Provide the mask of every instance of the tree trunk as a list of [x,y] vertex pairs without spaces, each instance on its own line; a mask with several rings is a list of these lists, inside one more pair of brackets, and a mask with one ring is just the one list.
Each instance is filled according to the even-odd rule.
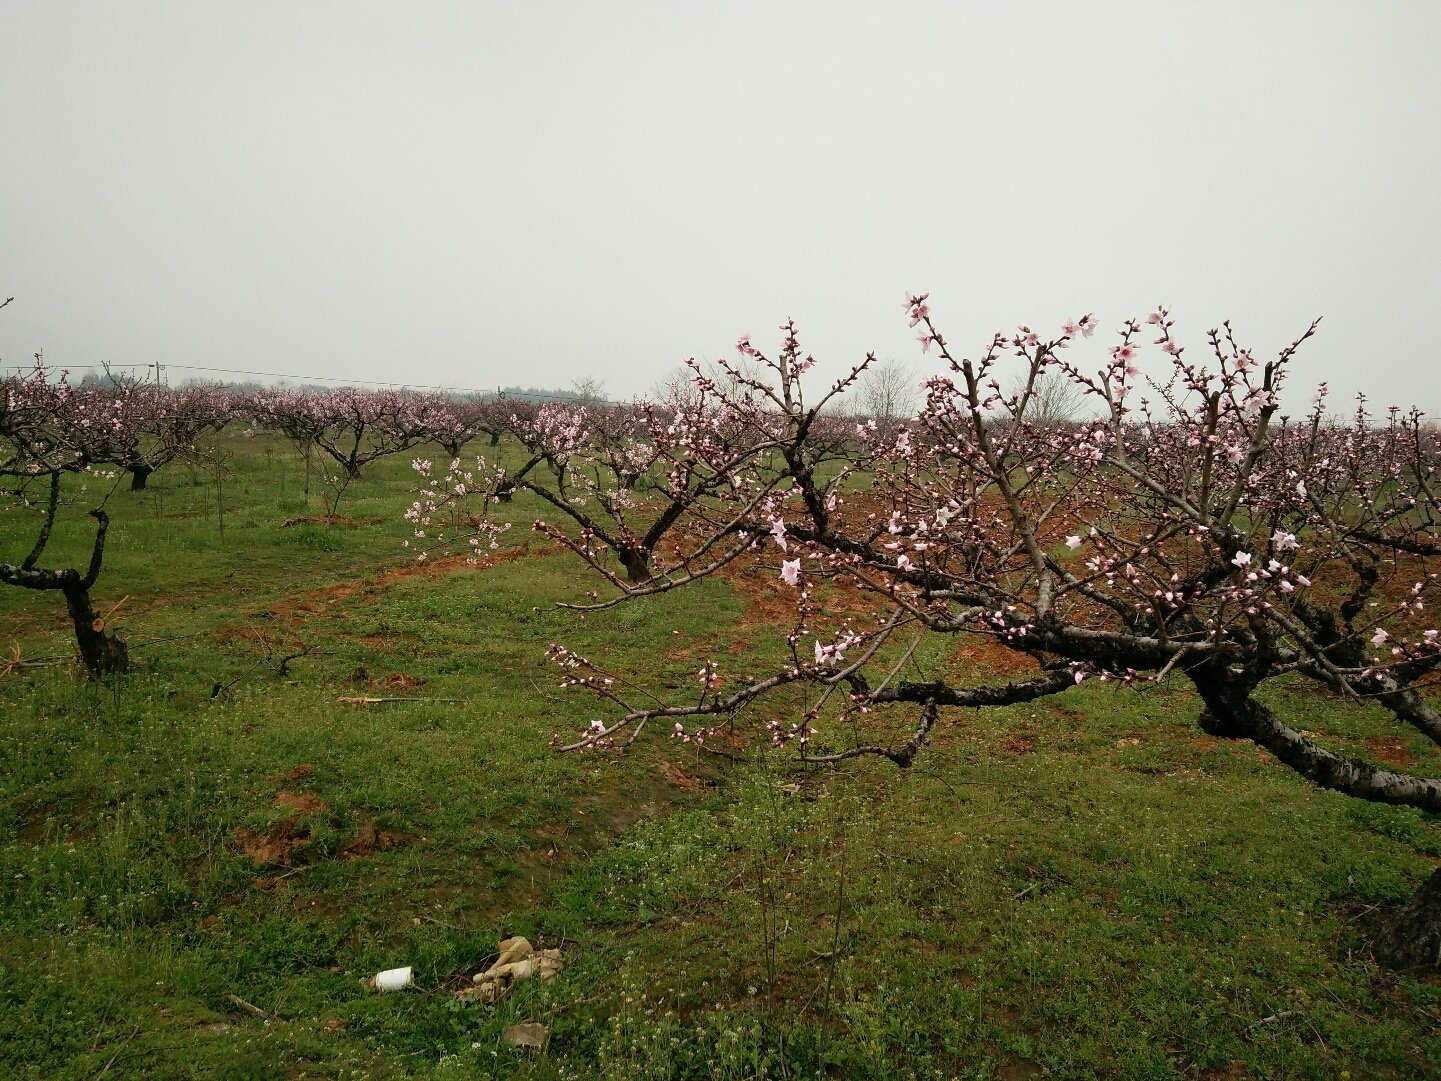
[[1373,947],[1374,956],[1383,966],[1398,970],[1424,968],[1434,970],[1441,969],[1441,869],[1437,869],[1428,879],[1405,906],[1383,928]]
[[130,491],[141,491],[146,490],[149,475],[154,472],[154,467],[144,463],[135,463],[127,466],[131,476]]
[[106,633],[104,622],[94,609],[89,592],[101,572],[110,517],[102,507],[88,512],[98,523],[88,568],[84,575],[76,568],[59,569],[38,568],[34,565],[42,555],[50,535],[60,494],[60,473],[55,471],[51,476],[48,511],[35,547],[20,565],[0,563],[0,582],[37,591],[60,591],[65,598],[81,656],[92,677],[128,669],[127,649],[122,639]]
[[617,554],[627,573],[628,580],[632,582],[641,583],[648,581],[651,577],[649,558],[649,553],[644,549],[637,547],[619,549]]
[[94,609],[87,588],[79,583],[62,588],[82,659],[92,676],[128,671],[127,647],[123,640],[106,632],[103,622]]

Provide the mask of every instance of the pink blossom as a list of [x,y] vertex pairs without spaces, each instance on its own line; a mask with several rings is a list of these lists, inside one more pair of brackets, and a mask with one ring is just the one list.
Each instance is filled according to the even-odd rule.
[[905,305],[909,316],[909,326],[913,328],[923,321],[929,320],[929,310],[925,302],[928,295],[924,293],[914,297],[907,292]]
[[1371,639],[1371,644],[1375,646],[1379,646],[1389,640],[1389,634],[1384,628],[1377,627]]
[[771,534],[783,551],[788,550],[788,543],[786,537],[786,529],[785,524],[782,518],[778,517],[771,520]]
[[1295,534],[1278,529],[1272,535],[1272,544],[1279,551],[1292,551],[1299,548]]
[[801,561],[798,559],[783,561],[780,577],[789,585],[794,586],[798,585],[801,569]]
[[1252,558],[1251,553],[1242,551],[1236,553],[1230,562],[1238,568],[1244,568],[1251,564]]
[[1077,534],[1066,537],[1065,542],[1068,548],[1074,550],[1079,548],[1083,543],[1081,538]]

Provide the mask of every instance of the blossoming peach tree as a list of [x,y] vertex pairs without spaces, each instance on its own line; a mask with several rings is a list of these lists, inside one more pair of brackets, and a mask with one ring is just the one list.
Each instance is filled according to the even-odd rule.
[[[1400,723],[1441,744],[1441,717],[1427,696],[1441,658],[1441,637],[1430,616],[1438,558],[1437,444],[1417,412],[1331,414],[1322,390],[1303,418],[1284,416],[1278,395],[1295,355],[1317,324],[1266,361],[1236,343],[1228,323],[1194,346],[1178,340],[1167,308],[1122,324],[1098,364],[1081,360],[1099,323],[1087,314],[1048,339],[1026,327],[996,335],[977,358],[957,356],[937,325],[924,295],[907,297],[906,310],[924,351],[935,350],[946,370],[925,383],[925,405],[910,422],[882,428],[852,419],[843,439],[834,432],[835,403],[874,361],[872,356],[814,397],[805,389],[811,364],[789,323],[774,357],[743,338],[722,382],[695,373],[696,393],[663,424],[657,408],[647,441],[666,498],[685,490],[667,560],[621,578],[606,563],[594,529],[563,538],[610,586],[587,607],[606,607],[682,586],[748,560],[767,568],[795,612],[783,665],[731,679],[716,659],[703,665],[698,695],[686,701],[640,701],[599,664],[560,645],[550,650],[568,685],[595,693],[615,711],[560,748],[610,747],[657,719],[682,739],[705,741],[749,704],[788,684],[813,691],[791,717],[767,722],[769,740],[816,764],[873,754],[909,767],[950,710],[1036,701],[1092,680],[1123,686],[1177,679],[1191,683],[1200,699],[1199,727],[1218,738],[1251,740],[1316,785],[1355,797],[1441,813],[1441,782],[1336,753],[1286,723],[1268,703],[1307,682],[1345,700],[1379,703]],[[959,670],[916,679],[907,659],[933,639],[986,639],[1015,655],[1019,675],[1005,682],[975,681]],[[1377,946],[1397,963],[1435,961],[1441,946],[1440,871],[1419,897],[1411,923]],[[1064,379],[1092,406],[1070,422],[1035,410],[1038,389]],[[867,601],[863,615],[828,624],[817,599],[843,585]],[[1164,366],[1159,378],[1142,377],[1143,352]],[[431,485],[431,505],[455,497],[445,484]]]
[[110,521],[105,507],[109,492],[88,512],[97,524],[86,567],[47,567],[41,563],[51,539],[62,498],[62,478],[68,474],[94,472],[93,462],[105,460],[106,448],[136,442],[131,427],[134,417],[123,391],[103,396],[77,391],[62,374],[53,379],[38,357],[33,374],[0,380],[0,499],[36,516],[28,550],[0,554],[0,582],[25,589],[62,594],[81,658],[92,676],[125,670],[128,663],[126,643],[107,628],[105,618],[95,610],[90,593],[101,573]]

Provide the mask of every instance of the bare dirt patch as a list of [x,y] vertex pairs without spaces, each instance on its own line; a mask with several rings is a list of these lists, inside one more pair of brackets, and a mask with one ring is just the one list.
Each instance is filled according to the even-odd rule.
[[702,779],[665,759],[658,761],[658,769],[661,775],[671,784],[683,791],[690,792],[695,791],[702,786]]
[[293,820],[286,820],[265,832],[238,825],[232,832],[232,839],[239,850],[250,858],[254,867],[278,866],[288,868],[294,865],[293,853],[297,849],[311,842],[311,832],[309,826]]
[[269,779],[281,784],[292,783],[314,776],[316,770],[312,764],[304,763],[281,775],[274,776]]
[[688,641],[678,644],[666,652],[669,659],[690,661],[699,658],[708,659],[716,655],[718,648],[713,636],[707,635],[700,635]]
[[1039,665],[1029,656],[1009,649],[990,638],[969,635],[952,654],[952,662],[983,675],[1006,676],[1039,674]]
[[[240,825],[232,829],[232,842],[239,852],[250,858],[254,867],[302,868],[318,859],[320,854],[303,852],[317,839],[314,830],[319,816],[332,827],[341,828],[344,819],[315,793],[292,791],[282,787],[274,796],[274,806],[283,809],[287,816],[281,821],[261,829]],[[354,829],[353,837],[335,851],[334,857],[343,861],[390,849],[407,842],[410,838],[398,831],[377,828],[370,814],[355,808],[348,813]],[[315,775],[314,765],[304,763],[270,780],[276,784],[290,785],[307,780]],[[275,878],[258,878],[255,885],[264,890],[284,889],[286,876]]]
[[1366,740],[1366,745],[1371,754],[1377,761],[1401,767],[1410,767],[1416,765],[1416,760],[1399,738],[1392,736],[1378,736]]
[[357,831],[355,837],[340,848],[337,853],[338,859],[347,860],[371,855],[376,851],[385,851],[406,843],[408,839],[402,832],[390,830],[378,830],[370,816],[364,811],[352,810],[351,817],[356,823]]
[[[763,626],[772,631],[796,624],[795,592],[791,587],[781,586],[773,571],[761,565],[732,565],[721,571],[721,577],[728,582],[745,603],[745,608],[735,627],[739,631]],[[845,578],[837,578],[818,590],[813,600],[814,614],[810,622],[838,623],[844,620],[863,625],[873,623],[879,609],[877,598]]]
[[309,793],[298,794],[282,791],[276,794],[276,804],[284,807],[297,814],[309,814],[322,813],[330,810],[329,805],[324,802],[314,795]]

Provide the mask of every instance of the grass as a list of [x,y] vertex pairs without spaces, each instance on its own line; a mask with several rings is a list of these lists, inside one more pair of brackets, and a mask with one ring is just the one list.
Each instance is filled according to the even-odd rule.
[[[756,592],[717,581],[582,619],[553,607],[591,588],[572,560],[542,548],[487,568],[404,572],[406,462],[378,462],[339,506],[359,527],[280,524],[303,513],[300,464],[279,442],[234,438],[222,540],[212,477],[174,465],[110,501],[115,527],[96,605],[116,610],[140,666],[133,674],[92,684],[64,664],[13,671],[0,684],[0,1073],[19,1078],[521,1077],[1174,1078],[1441,1077],[1441,984],[1377,971],[1365,949],[1373,928],[1441,858],[1441,832],[1431,817],[1315,791],[1248,744],[1215,743],[1194,729],[1195,699],[1177,688],[1119,692],[1089,682],[1048,703],[950,716],[913,770],[868,761],[808,774],[750,748],[734,763],[648,733],[627,754],[554,755],[546,744],[595,716],[593,702],[558,690],[543,649],[558,639],[645,686],[680,689],[715,648],[733,668],[774,651],[785,630],[752,615]],[[1441,770],[1436,750],[1367,712],[1294,688],[1270,704],[1334,748],[1407,757],[1424,773]],[[495,1007],[456,1004],[444,988],[514,932],[563,949],[567,968],[554,984],[525,984]],[[70,655],[59,600],[10,589],[0,595],[1,644],[33,657]],[[53,560],[82,558],[91,489],[66,510]],[[553,1034],[545,1056],[526,1056],[501,1042],[505,1025],[541,1020]],[[403,963],[415,966],[419,992],[376,996],[360,978]],[[30,520],[14,508],[0,516],[0,554],[22,546]],[[338,700],[363,695],[458,699],[358,707]],[[522,524],[539,512],[520,496],[512,514]],[[928,667],[981,662],[932,654]],[[276,658],[311,647],[281,674]],[[737,626],[748,644],[727,652]]]

